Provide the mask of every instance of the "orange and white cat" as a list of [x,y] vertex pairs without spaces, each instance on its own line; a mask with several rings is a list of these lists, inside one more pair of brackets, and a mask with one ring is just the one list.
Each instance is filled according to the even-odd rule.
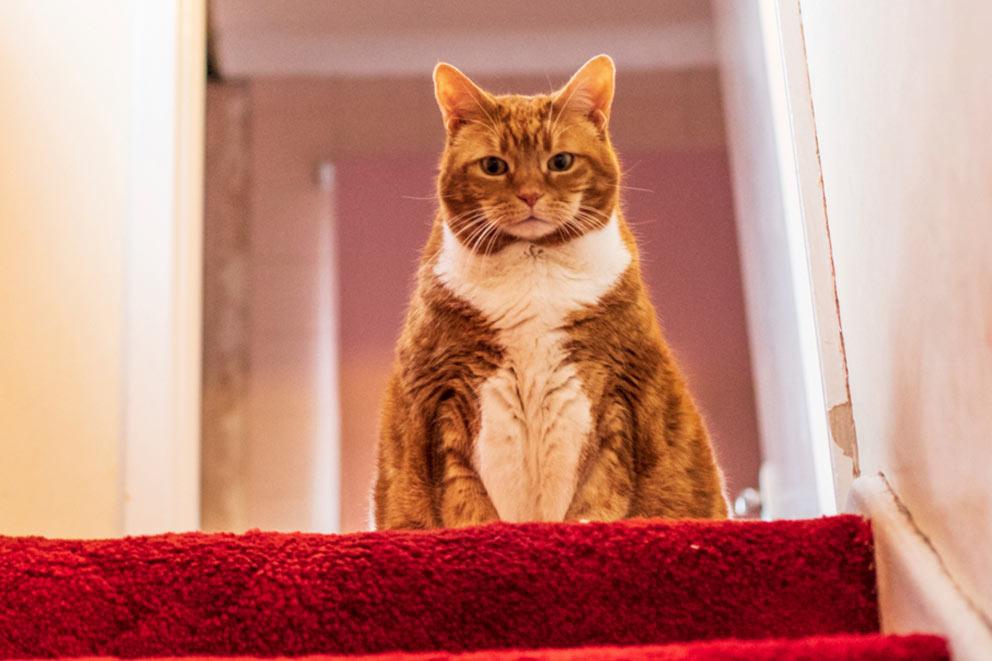
[[537,96],[489,95],[451,65],[439,64],[434,71],[435,92],[447,133],[438,180],[439,210],[426,246],[385,399],[374,498],[376,528],[431,528],[473,525],[493,521],[609,520],[632,517],[725,518],[726,504],[707,432],[660,330],[639,271],[637,246],[619,208],[620,168],[607,131],[615,80],[613,60],[603,54],[587,62],[558,93]]

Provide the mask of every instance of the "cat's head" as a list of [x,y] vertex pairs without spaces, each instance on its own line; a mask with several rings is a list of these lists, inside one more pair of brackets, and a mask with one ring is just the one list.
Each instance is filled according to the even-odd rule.
[[494,95],[484,91],[453,66],[441,63],[434,70],[435,94],[442,113],[447,136],[438,179],[438,193],[443,217],[461,242],[479,252],[494,252],[511,242],[521,240],[547,244],[567,241],[606,224],[617,203],[620,169],[609,139],[608,126],[615,74],[612,58],[601,54],[587,62],[560,91],[544,96]]

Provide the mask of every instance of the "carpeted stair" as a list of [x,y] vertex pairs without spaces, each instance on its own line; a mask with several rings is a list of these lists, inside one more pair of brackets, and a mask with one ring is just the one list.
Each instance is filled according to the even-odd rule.
[[639,521],[610,524],[499,524],[478,528],[432,532],[369,533],[335,536],[251,532],[244,535],[177,534],[103,541],[68,541],[0,537],[0,658],[107,656],[156,657],[279,656],[385,654],[384,658],[449,659],[947,659],[946,643],[936,636],[879,636],[870,527],[860,517],[843,516],[804,521],[754,522]]

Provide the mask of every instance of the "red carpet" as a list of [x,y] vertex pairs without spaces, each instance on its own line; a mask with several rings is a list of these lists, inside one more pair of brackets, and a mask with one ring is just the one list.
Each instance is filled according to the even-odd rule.
[[[548,524],[504,525],[429,533],[371,533],[339,536],[257,533],[230,535],[181,534],[105,541],[53,541],[36,538],[0,538],[0,658],[75,656],[267,656],[319,654],[365,654],[400,651],[515,649],[645,645],[718,639],[790,638],[878,632],[870,528],[857,517],[833,517],[816,520],[765,523],[651,522],[576,525]],[[868,637],[792,641],[714,642],[703,645],[526,653],[532,659],[597,658],[847,658],[939,658],[940,639]],[[512,650],[494,658],[525,658]]]
[[[900,636],[876,635],[851,635],[784,640],[742,641],[717,641],[648,646],[620,647],[588,647],[572,649],[534,650],[489,650],[460,653],[429,652],[421,653],[399,653],[364,656],[336,656],[316,655],[296,657],[157,657],[155,661],[215,661],[235,659],[242,661],[259,661],[291,658],[297,661],[338,661],[351,660],[374,661],[670,661],[793,661],[817,659],[860,661],[945,661],[949,658],[945,641],[937,636],[922,635]],[[106,661],[106,657],[77,657],[77,661],[89,659]]]

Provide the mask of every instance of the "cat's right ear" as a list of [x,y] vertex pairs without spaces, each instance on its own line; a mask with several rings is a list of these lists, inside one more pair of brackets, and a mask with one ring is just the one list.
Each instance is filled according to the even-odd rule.
[[492,103],[491,97],[454,66],[444,63],[438,63],[434,69],[433,76],[436,99],[447,131],[451,134],[461,125],[470,121],[477,116],[485,116]]

